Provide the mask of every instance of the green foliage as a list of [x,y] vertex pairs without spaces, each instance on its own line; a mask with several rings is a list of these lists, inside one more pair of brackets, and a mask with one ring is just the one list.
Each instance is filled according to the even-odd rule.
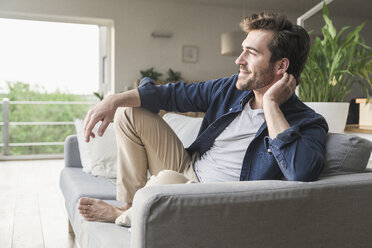
[[[311,48],[308,60],[300,79],[299,91],[301,100],[309,102],[336,102],[343,101],[351,90],[354,83],[358,84],[360,89],[369,97],[369,90],[372,85],[371,77],[372,73],[372,49],[366,45],[364,39],[361,37],[360,32],[364,26],[364,22],[352,30],[350,26],[343,27],[338,33],[330,18],[327,6],[323,4],[323,17],[325,24],[322,28],[323,39],[317,37],[314,42]],[[347,34],[344,32],[348,30]]]
[[156,71],[155,71],[153,67],[151,68],[146,70],[140,71],[142,77],[148,77],[154,80],[154,81],[159,79],[163,74]]
[[[90,106],[86,104],[82,105],[72,105],[50,104],[45,105],[33,104],[9,104],[9,122],[68,122],[72,121],[76,118],[83,118]],[[75,129],[73,125],[29,125],[25,126],[17,125],[10,125],[9,130],[9,143],[16,143],[43,142],[62,142],[69,135],[76,133]],[[42,93],[39,88],[32,88],[28,84],[18,82],[14,83],[8,83],[9,94],[2,95],[12,101],[88,101],[82,96],[58,92],[50,93]],[[63,146],[59,145],[54,146],[36,146],[14,147],[9,147],[10,155],[39,154],[58,154],[63,153]],[[2,108],[1,115],[2,117]]]
[[168,68],[170,69],[167,72],[167,74],[168,76],[166,80],[170,82],[176,82],[181,80],[182,79],[181,74],[181,72],[177,72],[172,70],[173,69]]
[[93,92],[94,96],[96,96],[101,102],[104,98],[104,94],[102,92],[101,94],[97,92]]

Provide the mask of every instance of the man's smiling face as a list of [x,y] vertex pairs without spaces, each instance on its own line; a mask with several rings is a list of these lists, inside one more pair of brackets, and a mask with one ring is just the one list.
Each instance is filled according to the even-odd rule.
[[236,63],[239,67],[239,74],[238,79],[236,83],[236,87],[240,90],[254,90],[263,88],[273,83],[274,79],[274,65],[270,63],[271,52],[269,50],[269,45],[272,40],[273,36],[273,32],[265,30],[251,30],[244,41],[243,40],[242,47],[243,50],[240,56],[236,59]]

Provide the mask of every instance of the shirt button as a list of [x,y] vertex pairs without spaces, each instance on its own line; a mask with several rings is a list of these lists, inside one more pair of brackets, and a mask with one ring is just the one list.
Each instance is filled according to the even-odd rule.
[[267,152],[271,154],[272,152],[270,148],[266,150],[268,151]]
[[232,111],[232,108],[230,108],[229,111]]

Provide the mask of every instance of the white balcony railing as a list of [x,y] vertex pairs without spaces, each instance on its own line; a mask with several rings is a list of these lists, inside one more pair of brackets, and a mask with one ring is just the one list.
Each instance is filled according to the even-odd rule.
[[[32,142],[14,143],[10,143],[9,129],[10,126],[28,126],[63,125],[74,125],[74,122],[70,121],[62,122],[10,122],[9,119],[10,112],[9,111],[9,106],[13,104],[33,105],[86,105],[93,105],[98,102],[81,102],[59,101],[9,101],[9,99],[5,98],[0,103],[2,105],[3,115],[3,122],[0,122],[0,127],[2,127],[3,133],[3,143],[0,143],[0,147],[4,148],[2,156],[0,155],[3,159],[9,157],[9,147],[39,146],[62,145],[65,143],[63,142]],[[38,155],[34,158],[40,158],[44,157],[49,158],[52,156],[45,155],[47,156]],[[27,156],[28,158],[32,158],[32,156]],[[59,156],[54,157],[61,157],[60,153]],[[55,153],[52,157],[56,155]]]

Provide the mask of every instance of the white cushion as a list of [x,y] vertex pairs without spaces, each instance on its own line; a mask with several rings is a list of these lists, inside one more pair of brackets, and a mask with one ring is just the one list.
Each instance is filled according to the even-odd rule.
[[203,118],[199,118],[191,117],[173,113],[167,113],[162,117],[177,135],[183,144],[185,148],[189,147],[196,138],[200,128],[202,121]]
[[113,123],[110,123],[102,137],[98,137],[97,133],[99,126],[97,124],[93,131],[96,135],[95,139],[90,139],[89,143],[85,142],[84,133],[84,122],[78,118],[74,121],[77,134],[78,144],[80,153],[80,157],[84,172],[89,173],[95,176],[102,176],[110,178],[115,178],[117,170],[117,145],[114,130]]

